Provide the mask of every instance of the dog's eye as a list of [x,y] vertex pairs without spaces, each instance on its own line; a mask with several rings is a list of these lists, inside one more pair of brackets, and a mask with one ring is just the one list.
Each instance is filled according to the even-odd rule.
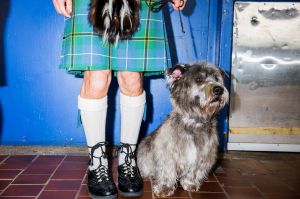
[[219,80],[218,75],[214,75],[214,79],[218,82]]
[[199,77],[195,79],[196,83],[200,84],[203,83],[204,79],[200,77]]

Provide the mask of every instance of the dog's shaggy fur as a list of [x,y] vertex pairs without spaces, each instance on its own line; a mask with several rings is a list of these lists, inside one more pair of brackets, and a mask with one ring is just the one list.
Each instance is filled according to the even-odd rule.
[[139,168],[142,176],[147,177],[153,180],[153,190],[156,195],[162,197],[169,196],[173,194],[179,181],[185,191],[197,191],[202,183],[206,178],[216,160],[218,141],[216,127],[216,113],[228,102],[228,92],[223,83],[223,74],[226,73],[216,66],[201,63],[197,63],[192,65],[177,65],[170,69],[166,73],[166,77],[170,90],[173,109],[162,125],[151,134],[143,139],[138,148],[137,159]]
[[96,32],[101,33],[104,43],[110,42],[111,43],[117,44],[119,39],[126,39],[130,38],[135,31],[136,31],[140,24],[140,19],[139,15],[140,9],[140,0],[91,0],[89,16],[89,20],[91,24],[94,28]]

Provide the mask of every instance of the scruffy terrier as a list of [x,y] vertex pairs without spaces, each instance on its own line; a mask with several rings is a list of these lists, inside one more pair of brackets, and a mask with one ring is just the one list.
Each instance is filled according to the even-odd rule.
[[137,159],[139,168],[142,176],[152,179],[153,185],[154,194],[160,197],[164,197],[172,195],[177,187],[178,180],[185,191],[195,191],[199,190],[200,186],[207,177],[216,160],[218,141],[216,126],[216,113],[228,102],[229,94],[223,83],[223,79],[225,72],[216,66],[203,63],[197,63],[192,65],[177,65],[166,71],[166,77],[170,91],[170,96],[173,109],[162,124],[152,133],[143,139],[138,148]]
[[91,0],[89,16],[89,20],[92,26],[94,27],[95,31],[102,35],[102,40],[103,38],[104,43],[113,43],[117,45],[119,39],[126,39],[130,38],[135,31],[136,31],[140,24],[139,12],[140,10],[140,0]]

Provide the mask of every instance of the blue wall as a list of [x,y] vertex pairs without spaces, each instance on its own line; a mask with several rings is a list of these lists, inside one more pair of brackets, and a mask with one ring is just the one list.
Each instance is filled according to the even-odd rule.
[[[0,0],[0,144],[5,145],[85,145],[85,140],[82,127],[77,127],[77,96],[79,92],[82,79],[68,75],[57,67],[59,61],[61,37],[63,28],[63,17],[56,14],[51,1],[32,0],[31,2],[18,0]],[[221,27],[230,29],[232,24],[224,24],[231,16],[232,1],[204,0],[188,0],[188,5],[183,13],[183,20],[186,34],[182,34],[179,19],[179,15],[170,8],[164,10],[168,27],[168,33],[171,43],[173,63],[180,62],[189,62],[197,60],[203,60],[220,65],[229,71],[230,67],[229,58],[231,46],[231,39],[225,38],[229,35],[222,35]],[[147,118],[143,124],[141,136],[150,133],[162,122],[171,109],[168,98],[169,94],[163,78],[145,78],[145,89],[147,93]],[[120,123],[119,108],[119,98],[116,80],[114,78],[109,95],[109,108],[107,132],[109,141],[114,144],[118,144]],[[220,132],[222,137],[226,125],[221,118]],[[226,118],[227,112],[223,110],[222,118]]]

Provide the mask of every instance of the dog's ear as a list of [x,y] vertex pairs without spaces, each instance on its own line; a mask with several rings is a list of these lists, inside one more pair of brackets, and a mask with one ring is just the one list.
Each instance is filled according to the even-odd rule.
[[173,67],[166,70],[166,75],[165,75],[169,85],[172,86],[172,84],[180,79],[181,79],[181,78],[186,71],[188,66],[189,65],[184,65],[178,64],[174,66]]
[[225,78],[225,77],[229,78],[229,76],[223,68],[219,67],[218,68],[223,78]]

